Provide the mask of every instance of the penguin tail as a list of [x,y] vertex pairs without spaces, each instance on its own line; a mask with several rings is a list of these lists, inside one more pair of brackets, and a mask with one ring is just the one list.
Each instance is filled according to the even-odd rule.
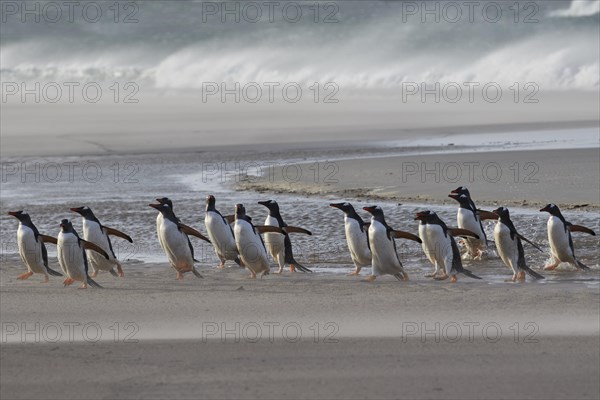
[[582,270],[590,270],[590,268],[589,267],[578,260],[576,258],[576,267]]
[[538,273],[531,269],[531,268],[528,267],[523,269],[532,277],[539,280],[540,279],[544,279],[546,278],[542,275]]
[[204,278],[203,275],[202,275],[194,268],[192,268],[192,273],[198,278],[202,279]]
[[243,264],[240,258],[238,257],[240,256],[236,256],[236,258],[234,260],[235,263],[239,266],[243,268],[244,268]]
[[61,273],[52,269],[47,267],[47,271],[49,275],[54,276],[64,276]]
[[460,270],[461,273],[471,278],[481,280],[482,278],[472,273],[470,270],[463,268],[461,272]]
[[109,272],[115,277],[119,277],[118,273],[113,269],[115,268],[112,268]]
[[100,289],[104,288],[90,277],[88,275],[87,280],[87,284],[92,287]]

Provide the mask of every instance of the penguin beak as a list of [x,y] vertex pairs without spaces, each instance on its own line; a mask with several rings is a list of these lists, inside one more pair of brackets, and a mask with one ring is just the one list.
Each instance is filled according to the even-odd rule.
[[415,217],[414,220],[423,220],[425,216],[426,215],[422,212],[418,212]]
[[372,214],[375,209],[375,206],[369,206],[367,207],[363,207],[363,210],[368,212]]
[[6,214],[16,217],[22,212],[20,211],[10,211]]
[[75,212],[79,214],[81,214],[82,208],[84,207],[80,207],[76,208],[70,208],[70,211]]
[[549,212],[549,205],[546,205],[546,206],[539,210],[541,212]]
[[460,188],[458,188],[456,189],[451,191],[451,194],[458,194]]
[[268,201],[260,201],[257,203],[266,207],[268,207],[268,205],[270,202],[270,200],[266,200]]
[[449,194],[448,197],[454,199],[454,200],[458,200],[459,196],[459,195],[455,193],[455,191],[450,192],[453,194]]
[[336,209],[340,209],[342,208],[342,204],[344,203],[332,203],[331,202],[330,207],[338,208]]
[[149,207],[151,207],[158,210],[162,205],[160,204],[149,204]]

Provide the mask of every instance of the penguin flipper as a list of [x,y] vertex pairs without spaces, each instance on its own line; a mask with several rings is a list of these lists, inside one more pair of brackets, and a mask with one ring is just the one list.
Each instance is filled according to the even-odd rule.
[[235,220],[235,216],[233,215],[225,215],[227,216],[223,216],[223,218],[227,223],[228,224],[232,224]]
[[521,235],[522,234],[516,233],[517,237],[522,240],[528,243],[536,249],[541,252],[543,252],[543,250],[538,246],[534,243],[529,240]]
[[596,235],[594,231],[591,229],[580,225],[576,225],[572,224],[568,226],[568,229],[572,232],[583,232],[591,235],[594,236]]
[[46,267],[46,269],[49,275],[54,276],[64,276],[61,273],[54,270],[48,267]]
[[109,273],[115,277],[119,277],[119,276],[115,270],[114,269],[113,267],[109,272],[111,272]]
[[102,255],[108,260],[110,259],[109,255],[99,246],[94,243],[84,240],[85,239],[80,239],[83,248],[87,250],[92,250],[97,252]]
[[128,241],[128,242],[133,243],[133,242],[132,238],[128,235],[116,229],[103,226],[104,230],[105,229],[107,234],[110,235],[116,236]]
[[582,270],[590,270],[590,268],[577,259],[575,259],[576,263],[576,267]]
[[266,233],[275,233],[286,234],[286,233],[282,228],[274,226],[270,226],[269,225],[265,226],[254,226],[255,230],[259,233],[261,234]]
[[178,225],[181,231],[187,235],[194,236],[209,243],[211,243],[209,239],[200,233],[200,232],[193,228],[181,223],[178,224]]
[[56,245],[57,243],[57,238],[48,235],[44,235],[40,234],[38,237],[42,238],[43,242],[46,243],[51,243]]
[[469,230],[460,228],[448,228],[448,232],[453,236],[463,236],[472,237],[476,239],[480,239],[479,235]]
[[452,268],[456,271],[474,279],[483,279],[473,274],[470,270],[465,269],[462,265],[461,255],[455,240],[452,236],[450,236],[452,251],[453,251]]
[[411,233],[403,231],[395,230],[394,229],[391,233],[394,238],[399,238],[411,240],[422,244],[422,240],[417,236]]
[[195,268],[192,268],[192,273],[198,278],[202,279],[205,277],[199,273]]
[[498,219],[498,215],[492,212],[487,211],[483,210],[477,210],[479,215],[479,219],[482,221],[485,220],[496,220]]
[[292,226],[281,227],[287,233],[300,233],[310,235],[312,235],[313,234],[309,231],[303,228]]
[[103,289],[103,286],[102,286],[95,281],[88,275],[87,278],[87,284],[94,288]]

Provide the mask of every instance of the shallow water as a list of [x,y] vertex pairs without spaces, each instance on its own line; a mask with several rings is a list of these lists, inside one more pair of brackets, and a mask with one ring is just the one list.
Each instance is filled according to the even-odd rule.
[[[282,215],[288,224],[312,230],[313,236],[293,234],[294,252],[298,261],[319,273],[345,274],[352,271],[353,267],[345,241],[342,212],[327,206],[333,201],[350,200],[366,221],[369,216],[360,209],[371,202],[357,199],[340,199],[329,196],[317,197],[237,191],[233,189],[234,181],[266,171],[269,165],[283,162],[275,153],[268,161],[264,155],[249,154],[241,157],[239,153],[194,153],[189,154],[52,158],[11,161],[7,158],[3,164],[2,183],[2,211],[4,220],[1,231],[3,259],[12,259],[16,253],[16,219],[5,215],[8,210],[26,209],[42,233],[57,235],[61,218],[74,219],[75,228],[81,232],[81,218],[67,209],[83,205],[89,205],[103,224],[124,231],[134,239],[134,244],[113,237],[113,245],[119,259],[125,260],[125,268],[148,268],[150,263],[158,263],[166,269],[168,265],[156,237],[155,224],[156,212],[147,206],[158,197],[171,197],[176,214],[185,223],[205,232],[203,221],[206,195],[213,194],[217,197],[217,207],[224,215],[233,213],[235,203],[243,203],[256,223],[261,223],[266,216],[266,208],[256,203],[260,200],[275,199],[280,204]],[[576,284],[590,285],[597,288],[600,281],[598,274],[598,238],[576,232],[573,236],[579,259],[593,269],[594,273],[575,271],[564,267],[547,275],[542,284],[568,280]],[[449,226],[455,225],[456,206],[430,204],[406,204],[378,201],[385,213],[388,223],[394,228],[417,233],[418,225],[414,218],[415,212],[425,209],[435,210]],[[519,232],[543,248],[548,249],[546,229],[547,214],[526,208],[511,208],[512,218]],[[432,267],[417,243],[399,239],[397,243],[400,256],[409,274],[420,276],[431,271]],[[488,284],[497,284],[510,277],[510,272],[493,253],[488,260],[482,261],[464,261],[465,266],[483,277]],[[211,245],[192,239],[201,269],[217,265],[218,261]],[[588,226],[597,231],[600,221],[600,213],[569,211],[564,214],[571,222]],[[529,245],[525,245],[528,264],[536,269],[544,265],[549,253],[541,253]],[[488,221],[484,226],[489,240],[493,237],[494,222]],[[50,256],[55,257],[55,249],[49,245]]]

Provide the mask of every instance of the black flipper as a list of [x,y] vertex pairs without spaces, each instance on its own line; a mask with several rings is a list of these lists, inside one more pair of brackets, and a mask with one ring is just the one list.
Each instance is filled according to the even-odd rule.
[[462,265],[461,255],[455,240],[452,236],[450,236],[451,244],[453,253],[452,268],[456,271],[474,279],[483,279],[473,274],[470,270],[465,269]]
[[103,287],[95,281],[88,275],[87,278],[87,284],[92,287],[100,289],[104,288]]
[[115,277],[119,277],[119,276],[115,270],[114,269],[113,267],[109,272]]
[[576,263],[576,267],[582,270],[590,270],[590,268],[581,262],[577,259],[575,259]]
[[203,279],[204,277],[194,268],[192,268],[192,273],[198,278],[199,278]]
[[291,241],[288,234],[285,234],[284,241],[284,260],[286,264],[292,265],[298,270],[302,272],[306,272],[311,273],[311,270],[303,266],[295,260],[293,254]]
[[236,256],[235,260],[234,261],[237,265],[243,268],[244,268],[244,265],[243,267],[242,262],[240,258],[238,257],[240,256]]
[[524,253],[524,249],[521,241],[520,238],[520,234],[519,237],[516,238],[517,242],[519,259],[518,260],[518,267],[527,273],[532,277],[536,279],[545,279],[545,277],[538,273],[534,271],[528,266],[527,266]]

